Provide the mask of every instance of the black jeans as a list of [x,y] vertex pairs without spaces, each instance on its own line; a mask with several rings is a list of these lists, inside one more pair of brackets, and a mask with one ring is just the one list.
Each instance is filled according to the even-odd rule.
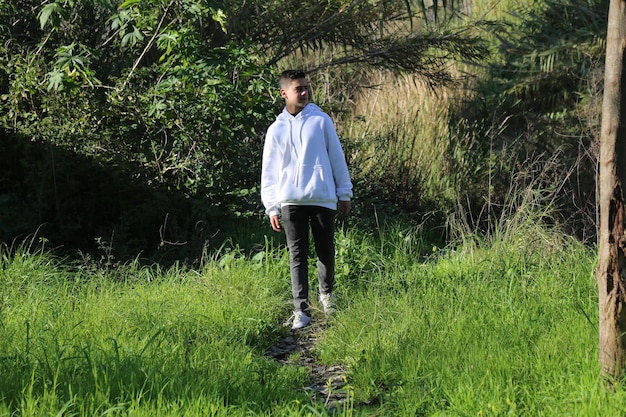
[[294,307],[296,311],[300,310],[308,313],[309,305],[308,259],[309,255],[309,225],[312,232],[317,258],[317,273],[320,293],[327,294],[332,293],[334,282],[335,256],[334,235],[334,223],[336,211],[331,209],[317,206],[302,206],[288,205],[281,208],[281,222],[284,228],[290,255],[290,269]]

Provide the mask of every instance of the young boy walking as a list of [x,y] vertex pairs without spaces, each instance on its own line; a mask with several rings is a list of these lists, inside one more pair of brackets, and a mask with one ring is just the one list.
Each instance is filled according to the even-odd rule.
[[294,318],[291,329],[301,329],[310,323],[308,275],[309,229],[312,233],[317,257],[319,299],[326,315],[334,312],[334,298],[333,294],[335,261],[334,230],[335,215],[346,216],[351,209],[352,185],[343,151],[334,124],[329,116],[316,105],[309,102],[309,91],[305,72],[287,69],[279,78],[280,93],[285,101],[285,107],[268,129],[265,140],[262,163],[261,188],[261,197],[272,228],[277,232],[285,232],[290,255],[290,270],[294,308]]

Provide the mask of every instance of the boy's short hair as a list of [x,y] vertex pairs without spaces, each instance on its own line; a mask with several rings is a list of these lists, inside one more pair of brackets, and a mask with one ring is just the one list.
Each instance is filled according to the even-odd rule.
[[290,69],[282,72],[279,79],[279,84],[281,88],[288,86],[291,81],[298,79],[306,78],[306,73],[301,70]]

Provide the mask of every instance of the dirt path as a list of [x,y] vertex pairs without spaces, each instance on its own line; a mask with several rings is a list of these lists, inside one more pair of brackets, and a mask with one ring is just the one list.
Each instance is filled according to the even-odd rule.
[[323,403],[329,413],[340,411],[344,408],[344,404],[347,400],[346,383],[346,376],[344,368],[340,365],[328,366],[321,363],[316,355],[315,348],[316,343],[320,338],[326,325],[322,322],[314,319],[312,324],[301,330],[292,330],[266,353],[276,361],[287,365],[307,367],[310,374],[310,385],[304,388],[310,392],[311,396],[315,402]]

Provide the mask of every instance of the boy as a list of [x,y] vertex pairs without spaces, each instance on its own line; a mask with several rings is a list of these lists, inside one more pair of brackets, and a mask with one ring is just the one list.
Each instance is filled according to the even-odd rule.
[[261,187],[261,197],[272,228],[277,232],[285,232],[290,255],[290,270],[294,308],[294,318],[291,329],[301,329],[310,323],[308,272],[309,238],[309,226],[312,232],[317,257],[319,297],[326,315],[334,312],[334,298],[333,294],[335,258],[334,237],[334,222],[337,211],[342,216],[348,215],[351,207],[352,185],[341,145],[331,118],[317,106],[309,102],[309,91],[305,72],[287,69],[279,78],[280,93],[285,101],[285,107],[268,129],[265,140],[262,164]]

